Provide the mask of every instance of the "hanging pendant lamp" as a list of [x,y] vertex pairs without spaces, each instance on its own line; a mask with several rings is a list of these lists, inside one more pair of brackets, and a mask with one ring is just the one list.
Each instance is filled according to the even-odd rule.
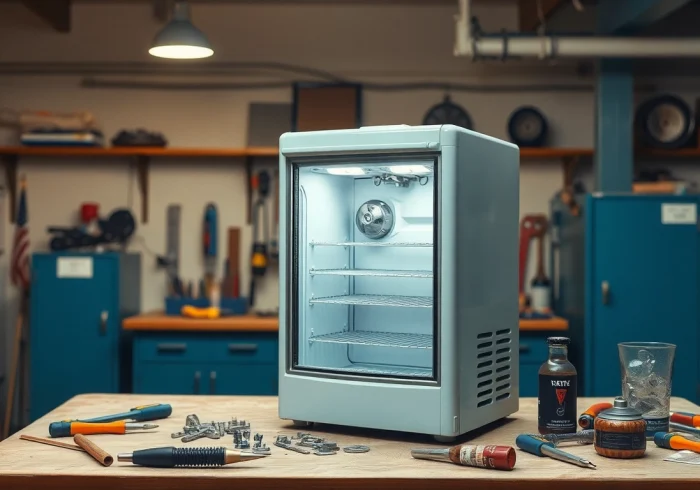
[[190,10],[188,2],[176,2],[172,19],[156,36],[152,46],[149,50],[149,54],[160,58],[181,59],[195,59],[213,56],[213,51],[205,34],[195,27],[190,20]]

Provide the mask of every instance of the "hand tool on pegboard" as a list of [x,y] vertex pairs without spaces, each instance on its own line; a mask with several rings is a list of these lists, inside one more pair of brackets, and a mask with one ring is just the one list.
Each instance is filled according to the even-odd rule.
[[276,170],[274,180],[275,185],[274,192],[274,205],[273,233],[270,241],[269,252],[271,260],[275,262],[279,261],[279,209],[280,205],[279,194],[279,172]]
[[252,186],[257,192],[257,199],[253,207],[252,223],[253,239],[251,262],[251,276],[249,304],[254,306],[255,290],[256,282],[257,278],[264,276],[268,265],[269,224],[268,220],[267,199],[270,189],[270,174],[265,170],[260,170],[253,180]]
[[[217,231],[217,207],[212,203],[208,203],[205,209],[203,225],[203,249],[205,273],[204,282],[204,291],[205,297],[209,297],[211,293],[211,289],[214,284],[216,274],[218,234]],[[200,290],[200,295],[203,293]]]
[[531,283],[531,307],[536,312],[548,314],[551,313],[551,283],[545,272],[544,265],[544,242],[547,230],[547,219],[538,218],[534,223],[535,235],[537,242],[537,255],[536,274]]
[[226,279],[224,296],[235,298],[240,297],[240,236],[241,232],[240,228],[234,227],[228,227],[228,253],[226,265]]
[[529,308],[530,304],[530,300],[525,293],[525,276],[527,268],[527,262],[531,241],[541,234],[542,223],[546,224],[547,220],[546,216],[542,214],[525,215],[521,221],[520,228],[519,259],[519,305],[521,311]]

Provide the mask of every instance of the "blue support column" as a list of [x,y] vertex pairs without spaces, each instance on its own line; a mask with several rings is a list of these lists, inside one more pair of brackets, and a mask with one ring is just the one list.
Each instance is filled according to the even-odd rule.
[[626,60],[615,60],[600,60],[596,91],[595,171],[596,175],[596,190],[603,192],[625,192],[631,190],[633,175],[633,149],[634,79],[630,62]]

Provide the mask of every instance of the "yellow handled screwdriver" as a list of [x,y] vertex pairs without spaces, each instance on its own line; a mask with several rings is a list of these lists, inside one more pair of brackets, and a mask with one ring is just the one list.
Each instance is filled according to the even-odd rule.
[[79,434],[87,435],[92,434],[124,434],[136,430],[149,430],[159,427],[155,424],[145,423],[137,423],[121,421],[117,421],[108,423],[94,423],[74,421],[52,422],[49,427],[49,432],[52,437],[67,437]]

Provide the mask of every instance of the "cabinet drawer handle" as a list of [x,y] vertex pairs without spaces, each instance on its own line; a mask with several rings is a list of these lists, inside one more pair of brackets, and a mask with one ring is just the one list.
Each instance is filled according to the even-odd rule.
[[529,345],[525,344],[526,345],[520,345],[519,348],[519,352],[521,353],[525,353],[530,351],[531,350]]
[[158,343],[157,348],[158,352],[172,352],[170,353],[179,352],[186,352],[186,343]]
[[211,371],[210,374],[210,394],[214,395],[215,393],[216,395],[216,381],[217,375],[216,371]]
[[201,373],[200,371],[196,371],[194,377],[193,394],[197,395],[198,393],[199,395],[200,387]]
[[229,352],[233,353],[244,352],[256,352],[258,347],[257,344],[251,344],[229,343],[228,348]]

